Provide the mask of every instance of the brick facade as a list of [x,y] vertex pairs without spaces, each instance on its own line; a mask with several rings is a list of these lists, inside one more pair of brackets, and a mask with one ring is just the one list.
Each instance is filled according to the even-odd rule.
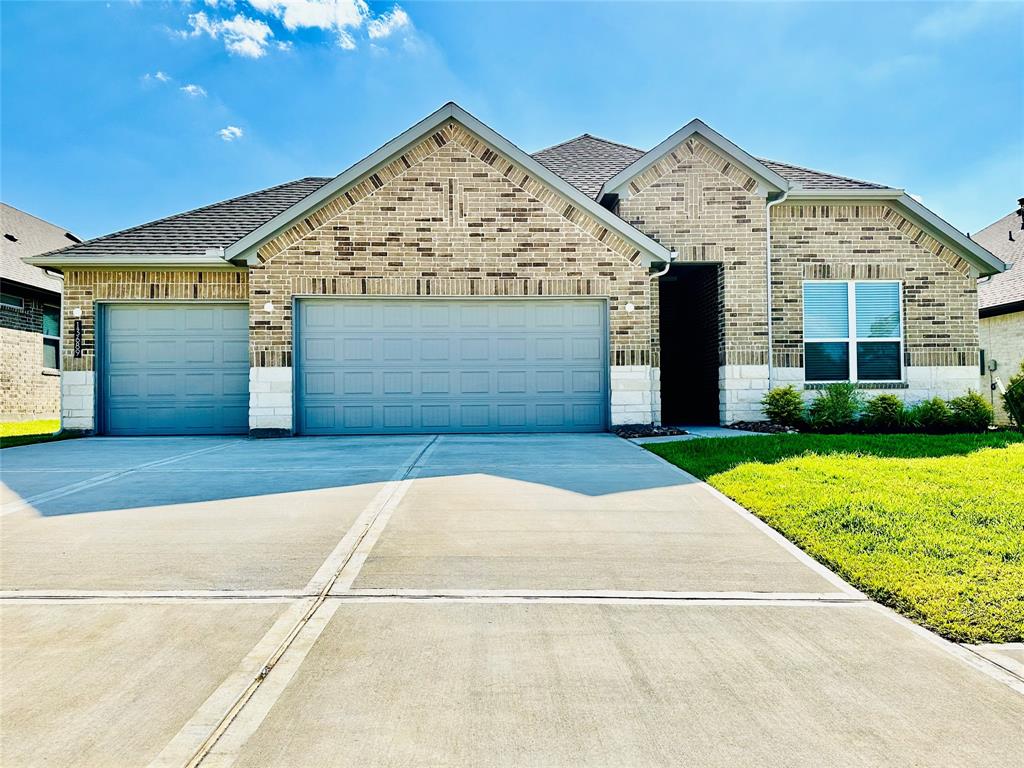
[[976,283],[966,264],[886,204],[784,204],[772,209],[773,361],[776,367],[803,367],[802,281],[808,279],[865,280],[902,280],[905,327],[905,366],[978,366],[978,332]]
[[[687,330],[658,328],[658,289],[635,246],[453,119],[260,246],[252,267],[209,270],[74,269],[66,271],[63,368],[77,375],[65,383],[65,413],[81,428],[91,428],[95,357],[95,305],[105,301],[249,300],[250,428],[284,433],[291,429],[293,306],[295,296],[553,296],[606,298],[609,308],[612,423],[660,419],[660,337]],[[978,339],[975,284],[966,262],[884,203],[787,202],[771,208],[774,347],[769,351],[765,256],[769,209],[763,184],[700,137],[694,134],[631,181],[616,211],[624,220],[678,254],[680,262],[718,264],[716,339],[721,421],[761,418],[760,399],[771,384],[802,380],[802,280],[807,279],[896,279],[903,280],[908,383],[916,392],[944,394],[964,389],[966,371],[977,381]],[[83,324],[83,357],[73,359],[71,332],[76,308]]]
[[[260,248],[260,264],[251,269],[250,325],[252,365],[258,367],[292,366],[292,295],[458,296],[586,296],[609,298],[611,365],[650,365],[651,356],[651,281],[636,249],[453,121],[355,188],[334,199],[295,227]],[[270,316],[262,309],[269,300],[276,309]]]

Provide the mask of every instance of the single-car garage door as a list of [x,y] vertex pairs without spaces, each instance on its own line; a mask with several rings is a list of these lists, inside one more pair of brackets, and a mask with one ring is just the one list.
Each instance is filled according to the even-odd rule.
[[105,305],[101,318],[101,430],[109,435],[163,435],[247,433],[248,427],[248,312],[245,304],[155,304]]
[[608,405],[606,305],[602,300],[532,299],[302,299],[297,304],[297,428],[304,434],[451,432],[601,431],[606,425]]

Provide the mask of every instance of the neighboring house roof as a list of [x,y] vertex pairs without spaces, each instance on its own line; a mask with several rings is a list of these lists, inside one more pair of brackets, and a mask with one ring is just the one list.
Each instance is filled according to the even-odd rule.
[[62,281],[47,274],[42,268],[24,263],[22,258],[41,254],[58,249],[80,240],[64,229],[6,204],[0,203],[0,226],[2,234],[0,241],[0,279],[48,291],[60,293],[63,287]]
[[978,285],[979,308],[983,315],[1001,314],[998,310],[1024,304],[1024,220],[1018,211],[1014,211],[975,234],[973,239],[1008,264],[1006,271],[981,280]]
[[330,178],[307,177],[266,189],[192,210],[91,240],[60,251],[55,263],[70,264],[80,260],[84,263],[95,259],[110,263],[128,260],[144,263],[147,259],[188,263],[210,262],[224,264],[222,256],[206,254],[208,250],[226,248],[325,184]]
[[586,133],[578,137],[533,153],[535,159],[589,196],[596,198],[604,182],[616,175],[645,154],[644,150],[613,142]]

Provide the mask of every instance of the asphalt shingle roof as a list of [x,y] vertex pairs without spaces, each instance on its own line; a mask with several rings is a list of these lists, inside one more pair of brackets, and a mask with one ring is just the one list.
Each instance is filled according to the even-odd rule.
[[202,256],[208,248],[227,247],[307,196],[331,179],[324,177],[307,177],[273,187],[175,215],[149,223],[90,240],[63,250],[60,256],[71,258],[125,256],[135,257]]
[[646,153],[642,150],[596,137],[589,134],[584,134],[573,139],[533,153],[531,157],[592,198],[596,198],[604,182],[616,175]]
[[0,241],[0,279],[59,293],[63,288],[62,280],[50,276],[41,268],[24,263],[21,258],[42,254],[78,242],[78,238],[62,228],[6,204],[0,204],[0,227],[2,234]]
[[1015,210],[975,234],[972,239],[1008,264],[1006,271],[981,280],[978,284],[979,309],[988,309],[1024,301],[1024,220]]
[[[576,138],[536,152],[531,156],[591,197],[597,197],[603,184],[645,154],[644,150],[613,142],[586,133]],[[887,186],[826,173],[776,161],[759,159],[765,166],[800,188],[810,190],[863,189],[886,189]]]

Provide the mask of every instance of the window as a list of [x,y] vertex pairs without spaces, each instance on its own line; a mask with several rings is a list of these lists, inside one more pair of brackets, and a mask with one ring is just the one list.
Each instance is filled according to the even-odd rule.
[[20,297],[12,294],[4,293],[0,293],[0,304],[11,307],[22,309],[24,306],[24,300]]
[[864,282],[810,281],[804,283],[804,321],[805,377],[806,381],[899,381],[902,376],[902,344],[901,287],[899,282],[878,281]]
[[57,369],[60,363],[60,308],[53,306],[44,306],[42,321],[43,345],[43,367]]

